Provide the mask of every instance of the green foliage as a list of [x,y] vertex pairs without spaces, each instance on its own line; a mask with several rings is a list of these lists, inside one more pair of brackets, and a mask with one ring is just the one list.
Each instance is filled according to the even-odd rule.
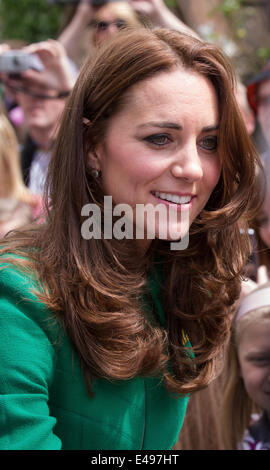
[[225,14],[223,15],[229,16],[240,9],[242,1],[243,0],[223,0],[220,6],[221,11]]
[[166,5],[170,8],[177,9],[178,7],[178,1],[176,0],[166,0],[164,1]]
[[270,48],[268,47],[260,47],[257,51],[257,56],[264,62],[266,62],[269,58],[270,60]]
[[62,8],[57,5],[52,5],[47,2],[47,0],[0,0],[0,36],[1,42],[12,39],[16,39],[25,41],[29,43],[40,41],[49,38],[55,38],[59,29],[61,18]]

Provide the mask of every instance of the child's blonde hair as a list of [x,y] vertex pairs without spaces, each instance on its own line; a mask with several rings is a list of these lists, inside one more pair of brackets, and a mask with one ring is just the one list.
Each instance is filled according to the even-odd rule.
[[[265,301],[261,302],[258,307],[254,308],[254,302],[250,310],[246,307],[243,315],[239,317],[239,308],[234,320],[232,328],[231,337],[227,354],[224,381],[224,389],[222,413],[222,430],[225,448],[228,449],[237,449],[237,446],[243,436],[245,430],[249,425],[252,412],[262,412],[247,393],[240,372],[240,366],[238,358],[238,348],[244,333],[246,329],[258,322],[270,322],[270,295],[265,297]],[[246,306],[251,295],[254,301],[254,294],[266,289],[270,289],[270,282],[267,282],[250,293],[244,300]],[[267,292],[262,292],[262,296]]]
[[19,157],[18,141],[14,129],[6,116],[0,103],[0,199],[11,198],[31,204],[32,196],[23,181]]

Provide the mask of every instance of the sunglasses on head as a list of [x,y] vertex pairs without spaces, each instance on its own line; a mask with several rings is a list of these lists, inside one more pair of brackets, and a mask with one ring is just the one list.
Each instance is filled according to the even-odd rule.
[[115,20],[110,22],[108,21],[96,21],[95,24],[94,24],[98,31],[103,31],[108,29],[110,25],[115,25],[119,30],[127,26],[127,22],[125,20],[121,19],[117,19]]

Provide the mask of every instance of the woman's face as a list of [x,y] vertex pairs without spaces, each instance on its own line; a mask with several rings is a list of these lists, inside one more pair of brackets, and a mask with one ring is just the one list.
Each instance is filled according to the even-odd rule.
[[238,348],[238,354],[241,373],[247,393],[253,401],[263,409],[266,410],[270,420],[270,322],[260,322],[247,326],[242,335]]
[[127,20],[127,13],[125,3],[121,8],[121,4],[117,9],[112,9],[108,8],[108,4],[106,4],[105,7],[98,10],[96,17],[96,27],[94,35],[94,40],[97,45],[101,45],[105,41],[111,39],[115,34],[117,32],[128,24],[132,22]]
[[177,219],[169,222],[165,236],[160,236],[161,226],[166,220],[156,220],[155,237],[171,240],[175,238],[169,235],[181,229],[181,216],[188,211],[189,217],[188,228],[206,204],[220,177],[221,167],[218,149],[218,132],[219,118],[216,92],[208,79],[197,73],[178,68],[173,71],[161,73],[132,87],[127,94],[125,103],[120,111],[110,120],[104,140],[90,156],[92,166],[101,170],[104,193],[111,196],[115,204],[125,203],[131,206],[134,214],[137,204],[148,205],[155,209],[159,203],[166,214],[171,210]]

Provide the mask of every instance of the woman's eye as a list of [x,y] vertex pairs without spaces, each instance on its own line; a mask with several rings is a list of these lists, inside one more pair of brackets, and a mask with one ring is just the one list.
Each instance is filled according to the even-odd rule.
[[146,141],[157,146],[158,146],[162,147],[171,142],[171,140],[168,135],[164,134],[154,134],[156,135],[152,135],[145,138]]
[[210,151],[214,151],[217,150],[218,144],[218,137],[216,136],[206,136],[208,137],[204,137],[200,142],[200,146],[206,150]]

